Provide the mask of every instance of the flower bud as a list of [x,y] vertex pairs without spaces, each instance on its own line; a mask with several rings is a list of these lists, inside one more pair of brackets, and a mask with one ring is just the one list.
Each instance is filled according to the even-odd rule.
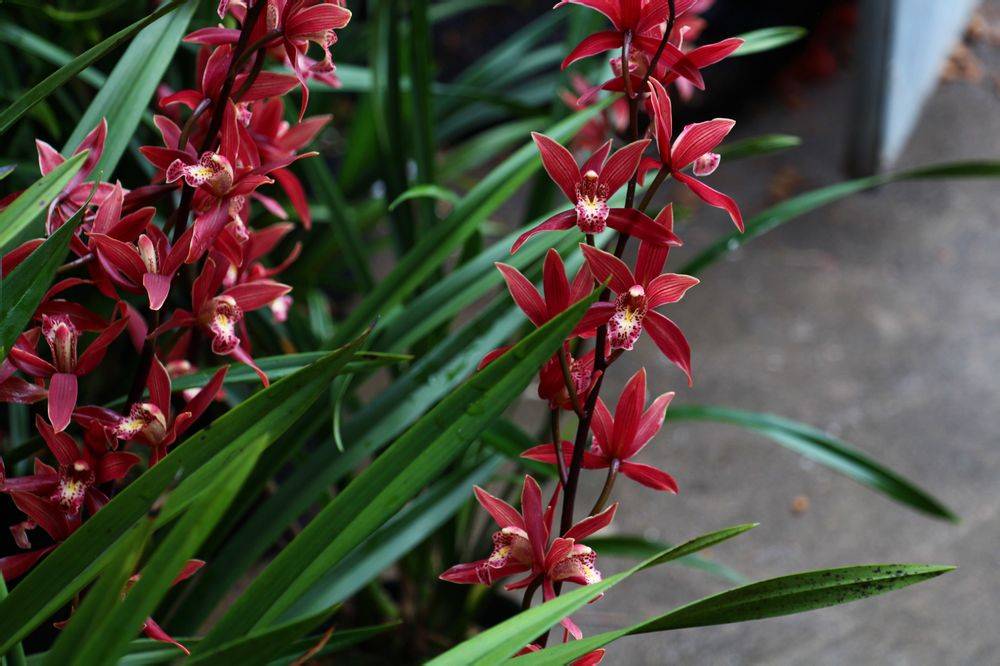
[[43,315],[42,322],[43,335],[50,348],[56,370],[62,373],[73,373],[77,360],[77,343],[79,335],[75,327],[66,315],[57,315],[51,316]]

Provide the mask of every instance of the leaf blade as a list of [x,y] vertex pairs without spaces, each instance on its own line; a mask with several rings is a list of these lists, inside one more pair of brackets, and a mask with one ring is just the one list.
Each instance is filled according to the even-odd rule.
[[826,433],[807,425],[769,414],[712,406],[688,405],[675,405],[668,412],[668,419],[719,422],[749,429],[775,441],[783,446],[846,476],[918,511],[937,518],[958,522],[958,517],[942,502],[904,477],[874,460],[861,451]]
[[80,169],[89,151],[85,151],[71,157],[30,186],[13,201],[7,208],[0,212],[0,250],[2,250],[38,217],[46,211],[53,200]]
[[274,559],[207,636],[203,646],[224,640],[276,619],[297,600],[312,583],[336,564],[395,513],[470,442],[523,391],[541,363],[552,354],[595,297],[596,293],[576,304],[529,335],[517,345],[471,378],[418,421],[331,501],[288,546]]
[[92,63],[99,59],[136,33],[150,24],[181,6],[186,0],[176,0],[161,7],[148,16],[123,29],[76,57],[71,62],[55,71],[19,98],[0,113],[0,135],[4,132],[29,110],[58,88],[70,80]]

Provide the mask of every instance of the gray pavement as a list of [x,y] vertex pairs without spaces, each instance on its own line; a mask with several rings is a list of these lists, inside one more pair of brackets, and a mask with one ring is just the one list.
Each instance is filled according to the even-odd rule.
[[[894,185],[822,209],[755,241],[702,276],[704,282],[670,313],[686,332],[695,351],[695,387],[689,390],[646,340],[636,357],[626,358],[606,393],[613,397],[639,360],[650,368],[653,388],[678,390],[677,401],[724,405],[778,413],[831,431],[932,491],[963,518],[959,525],[929,519],[748,432],[714,424],[669,424],[640,459],[669,469],[680,480],[681,494],[674,498],[622,482],[617,530],[674,542],[735,523],[759,520],[761,527],[709,553],[754,579],[820,567],[879,561],[954,563],[959,571],[883,597],[803,615],[730,626],[687,630],[619,641],[608,654],[609,664],[1000,664],[1000,378],[1000,264],[1000,181],[952,181]],[[775,173],[795,174],[802,190],[841,180],[851,78],[845,74],[805,93],[802,108],[761,108],[738,126],[738,136],[784,131],[802,136],[806,144],[795,152],[721,167],[710,183],[736,196],[749,214],[765,207]],[[944,83],[928,104],[899,166],[1000,156],[1000,106],[995,82],[988,76],[980,83]],[[630,579],[576,617],[587,633],[616,628],[727,587],[706,574],[678,567],[662,567]],[[724,214],[704,208],[682,233],[689,243],[670,263],[676,268],[699,247],[727,229]],[[983,47],[987,71],[997,71],[1000,52]],[[600,563],[605,572],[619,571],[624,563],[605,558]],[[791,507],[800,495],[808,499],[809,510],[797,514]]]

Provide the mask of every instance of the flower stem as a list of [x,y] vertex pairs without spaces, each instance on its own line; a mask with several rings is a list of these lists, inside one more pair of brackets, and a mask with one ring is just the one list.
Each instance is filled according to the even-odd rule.
[[594,516],[603,510],[611,496],[615,481],[617,477],[619,469],[619,461],[614,459],[609,467],[607,476],[601,493],[590,512],[589,516]]
[[567,471],[565,465],[565,460],[562,453],[560,427],[560,410],[557,408],[550,411],[550,426],[552,439],[559,479],[564,488],[567,481]]
[[[212,105],[212,115],[208,130],[203,139],[199,153],[211,148],[221,128],[224,114],[238,71],[241,57],[245,50],[251,34],[266,4],[266,0],[257,0],[247,11],[238,42],[235,47],[227,74],[218,97]],[[129,404],[136,402],[141,396],[146,384],[155,351],[153,337],[147,337],[143,344],[138,368],[132,383],[129,395]],[[187,228],[195,189],[183,185],[180,202],[164,229],[173,228],[172,240],[175,244]],[[159,326],[160,318],[160,311],[154,311],[152,319],[151,332]]]
[[530,609],[533,596],[536,591],[540,586],[543,579],[543,575],[538,575],[532,580],[526,588],[523,596],[521,606],[522,610]]
[[571,371],[567,357],[568,351],[564,348],[559,351],[559,360],[565,385],[574,411],[578,417],[582,417],[582,409],[572,376]]
[[655,195],[661,185],[669,177],[670,173],[669,169],[665,168],[661,168],[645,193],[639,205],[638,210],[645,213],[652,199]]
[[652,58],[640,85],[641,90],[645,88],[668,42],[674,26],[676,18],[675,0],[668,0],[668,18],[663,36],[657,50]]

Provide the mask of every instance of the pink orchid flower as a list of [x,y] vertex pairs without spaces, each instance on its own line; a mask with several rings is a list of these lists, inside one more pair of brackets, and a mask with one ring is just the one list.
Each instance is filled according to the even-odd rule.
[[202,272],[192,285],[192,311],[177,308],[168,320],[151,334],[155,337],[170,329],[200,327],[210,335],[212,352],[221,355],[229,355],[250,366],[255,370],[266,387],[269,383],[266,374],[255,364],[248,350],[241,341],[240,332],[244,313],[268,306],[274,300],[292,291],[290,286],[269,280],[254,280],[234,285],[219,293],[229,267],[225,261],[218,263],[211,256],[206,259]]
[[[251,39],[260,39],[273,32],[274,37],[266,42],[266,48],[274,55],[285,62],[293,71],[301,86],[302,98],[299,117],[300,122],[310,99],[307,83],[309,79],[329,80],[335,70],[330,51],[331,46],[336,43],[337,37],[334,31],[346,27],[353,13],[341,3],[328,0],[267,0],[264,22],[258,21],[251,33]],[[240,30],[231,28],[218,27],[200,29],[186,37],[185,41],[208,45],[235,44],[239,38]],[[246,4],[221,0],[218,11],[221,18],[229,11],[242,20],[246,12]],[[307,55],[311,44],[316,44],[322,51],[322,58],[317,61]]]
[[[579,60],[612,50],[621,50],[627,39],[631,46],[628,53],[630,70],[642,68],[638,75],[642,76],[648,61],[660,47],[665,22],[668,18],[669,6],[665,0],[561,0],[555,7],[571,4],[585,6],[602,14],[612,22],[613,30],[595,33],[585,38],[567,55],[562,64],[562,69]],[[699,88],[704,88],[704,82],[697,68],[690,67],[681,50],[668,42],[663,48],[660,60],[666,67],[676,67],[682,75],[688,78]],[[674,3],[675,18],[684,14],[695,4],[696,0],[678,0]]]
[[648,216],[632,208],[610,208],[607,201],[635,174],[644,149],[649,144],[649,140],[636,141],[620,149],[609,157],[611,142],[607,142],[580,167],[568,150],[552,139],[539,133],[532,133],[546,171],[567,197],[573,208],[555,215],[520,236],[512,246],[511,253],[515,253],[529,238],[543,231],[567,230],[577,226],[586,234],[598,234],[609,226],[621,232],[641,239],[666,245],[679,245],[680,241],[672,233],[654,224]]
[[[672,391],[658,396],[649,407],[643,411],[646,399],[646,369],[639,369],[628,382],[619,399],[613,417],[600,398],[595,405],[592,428],[593,438],[590,451],[585,452],[582,465],[584,469],[614,469],[643,485],[655,490],[678,493],[677,483],[671,475],[653,466],[634,462],[631,459],[641,451],[662,427],[666,410],[674,395]],[[550,464],[556,463],[554,448],[551,443],[545,443],[522,452],[522,457]],[[561,448],[568,467],[573,451],[573,443],[563,440]]]
[[[691,382],[690,348],[682,332],[670,319],[656,311],[658,307],[679,301],[689,289],[700,282],[695,278],[685,275],[661,272],[668,256],[668,248],[643,242],[639,246],[635,273],[620,259],[609,253],[585,244],[581,245],[586,260],[597,282],[607,282],[617,297],[614,302],[601,302],[593,304],[577,327],[577,331],[592,330],[606,323],[610,349],[631,350],[645,327],[653,341],[665,356],[682,370]],[[657,217],[657,223],[668,228],[672,227],[672,206],[666,206]]]
[[[715,171],[720,162],[720,155],[712,152],[730,132],[735,124],[733,120],[720,118],[686,126],[672,143],[672,109],[669,95],[661,83],[653,78],[649,80],[650,95],[649,103],[654,121],[655,135],[660,157],[660,164],[669,171],[673,177],[684,184],[705,203],[725,210],[740,231],[744,230],[743,218],[738,206],[732,198],[714,189],[695,178],[709,175]],[[683,170],[692,164],[694,176],[686,174]]]
[[[26,373],[35,377],[48,379],[48,417],[56,431],[60,432],[66,428],[77,403],[78,377],[93,371],[101,362],[109,346],[122,332],[128,324],[128,318],[119,315],[89,344],[82,354],[77,354],[80,332],[69,314],[42,315],[41,335],[45,340],[51,352],[51,362],[44,360],[35,351],[38,335],[23,335],[10,351],[10,358],[14,365]],[[123,311],[119,307],[115,313]]]
[[[85,182],[99,162],[103,153],[107,132],[107,123],[103,118],[95,129],[88,133],[74,151],[73,156],[89,150],[82,166],[50,204],[46,224],[46,233],[50,234],[60,227],[87,202],[94,185]],[[67,160],[48,143],[36,139],[39,167],[43,177]],[[100,182],[90,203],[95,206],[100,204],[112,191],[111,183]]]
[[[502,500],[491,495],[478,486],[474,489],[477,500],[496,522],[501,529],[493,535],[494,550],[487,559],[455,565],[439,576],[442,580],[464,584],[491,584],[498,579],[521,573],[528,573],[526,577],[505,586],[507,590],[522,589],[540,581],[545,601],[556,597],[554,584],[565,582],[586,585],[600,581],[602,576],[595,566],[597,553],[579,542],[608,525],[612,520],[617,509],[617,504],[594,516],[588,517],[570,528],[564,536],[556,538],[549,544],[555,496],[544,511],[540,486],[531,476],[526,475],[522,491],[520,512]],[[582,634],[571,618],[564,618],[561,623],[574,637],[581,638]]]
[[[582,265],[571,284],[568,279],[562,258],[556,250],[550,248],[546,254],[543,267],[543,285],[544,295],[539,293],[531,282],[513,266],[496,262],[514,301],[536,327],[540,327],[575,303],[589,295],[593,288],[593,277],[586,264]],[[538,390],[539,397],[549,402],[551,408],[574,409],[565,384],[558,355],[553,355],[540,370]],[[584,400],[590,388],[594,357],[592,352],[579,359],[575,359],[570,355],[568,343],[564,343],[562,353],[566,355],[575,389],[580,400]],[[505,346],[492,351],[478,364],[480,370],[510,348]]]

